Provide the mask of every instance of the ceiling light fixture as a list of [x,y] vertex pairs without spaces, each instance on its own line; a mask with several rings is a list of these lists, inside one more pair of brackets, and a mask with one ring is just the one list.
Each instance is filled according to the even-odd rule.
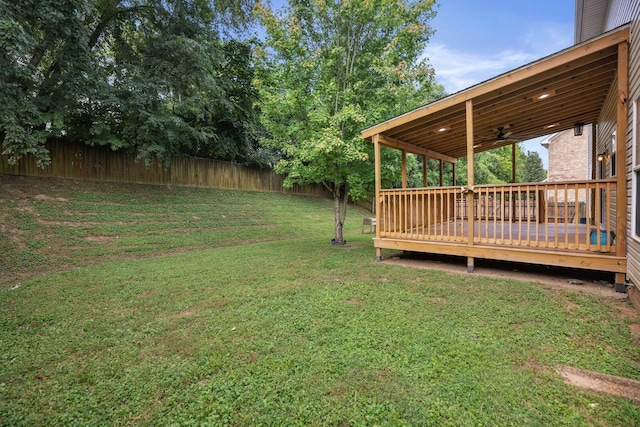
[[555,90],[546,90],[536,95],[535,95],[531,98],[533,102],[541,101],[549,98],[554,96],[556,94]]

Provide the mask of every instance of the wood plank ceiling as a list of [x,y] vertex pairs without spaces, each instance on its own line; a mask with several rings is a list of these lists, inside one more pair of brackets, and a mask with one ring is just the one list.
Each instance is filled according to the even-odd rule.
[[[623,27],[467,89],[362,131],[362,138],[369,139],[376,134],[383,135],[383,144],[391,142],[417,154],[432,152],[454,159],[467,156],[465,104],[468,99],[473,102],[474,150],[479,152],[572,128],[576,122],[593,123],[597,121],[607,93],[615,79],[618,55],[618,43],[628,42],[628,27]],[[502,141],[497,138],[501,130],[508,137]]]

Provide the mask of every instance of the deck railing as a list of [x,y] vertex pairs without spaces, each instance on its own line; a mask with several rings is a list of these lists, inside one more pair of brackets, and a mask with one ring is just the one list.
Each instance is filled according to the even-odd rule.
[[[432,241],[467,242],[472,238],[474,243],[567,250],[614,252],[615,219],[613,215],[613,204],[616,182],[610,179],[604,180],[474,186],[474,188],[449,187],[381,190],[379,200],[380,218],[379,229],[380,237],[390,237]],[[473,193],[473,207],[469,203],[468,192]],[[472,225],[474,232],[470,235],[468,230]]]

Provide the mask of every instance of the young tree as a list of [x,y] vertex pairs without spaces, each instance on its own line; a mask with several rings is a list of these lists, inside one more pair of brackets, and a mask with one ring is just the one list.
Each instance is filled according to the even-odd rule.
[[433,81],[433,71],[424,60],[419,59],[431,32],[427,24],[433,15],[434,0],[291,0],[284,11],[274,12],[258,3],[256,10],[258,17],[265,27],[267,34],[265,48],[256,54],[265,71],[255,82],[261,94],[263,123],[270,135],[264,139],[265,146],[279,151],[282,155],[275,171],[286,175],[285,184],[291,186],[295,184],[321,183],[332,192],[334,200],[335,243],[344,243],[343,228],[349,196],[357,200],[369,193],[373,182],[372,146],[360,138],[359,133],[363,128],[430,101],[434,94],[440,95],[442,91]]
[[542,162],[542,160],[537,152],[533,151],[527,151],[526,156],[524,161],[523,176],[523,182],[542,182],[547,178],[547,174]]

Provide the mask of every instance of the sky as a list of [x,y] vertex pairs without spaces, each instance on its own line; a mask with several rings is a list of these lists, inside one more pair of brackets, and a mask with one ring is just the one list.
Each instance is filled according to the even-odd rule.
[[[435,70],[436,80],[443,85],[448,93],[454,93],[573,45],[575,0],[439,0],[436,17],[430,22],[435,31],[424,54]],[[537,151],[542,158],[544,167],[548,167],[547,150],[541,146],[541,138],[521,143],[524,151]]]

